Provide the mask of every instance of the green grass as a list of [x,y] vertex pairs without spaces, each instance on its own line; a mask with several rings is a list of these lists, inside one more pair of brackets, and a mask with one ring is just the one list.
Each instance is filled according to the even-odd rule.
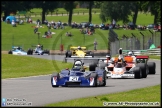
[[[2,54],[1,63],[2,63],[1,66],[2,66],[1,71],[2,79],[8,78],[12,78],[25,77],[30,76],[41,75],[52,74],[52,73],[60,71],[59,69],[67,68],[72,66],[72,63],[64,63],[60,61],[49,60],[37,58],[26,56],[20,56],[14,55]],[[56,68],[57,67],[59,68]]]
[[[64,27],[67,29],[63,30],[56,30],[52,29],[51,31],[57,33],[55,34],[54,34],[52,38],[43,38],[41,37],[44,33],[44,32],[48,30],[46,26],[44,25],[43,24],[44,28],[39,28],[39,32],[41,32],[39,41],[42,45],[43,44],[45,49],[59,50],[60,49],[61,39],[61,34],[62,36],[62,42],[64,46],[64,49],[67,49],[69,45],[79,46],[90,46],[89,49],[92,50],[93,50],[93,42],[96,38],[98,42],[97,50],[98,49],[104,50],[107,49],[107,44],[108,40],[107,39],[109,31],[106,30],[96,29],[96,33],[92,36],[85,36],[85,43],[84,40],[84,35],[80,33],[79,29],[72,29],[68,27]],[[35,26],[35,24],[29,24],[25,23],[24,25],[18,25],[17,27],[13,27],[9,24],[7,24],[4,22],[1,23],[2,31],[2,50],[10,50],[12,45],[19,45],[23,47],[26,51],[29,48],[31,48],[31,45],[35,45],[38,44],[38,35],[36,34],[34,34],[34,28],[31,26]],[[133,35],[130,33],[132,33],[138,37],[141,37],[141,35],[138,30],[126,30],[120,29],[118,30],[114,30],[119,36],[120,37],[124,35],[129,36]],[[152,19],[153,22],[153,18],[152,16],[148,14],[146,18],[146,15],[144,14],[139,13],[137,22],[141,23],[145,23],[145,25],[150,24]],[[68,16],[46,16],[47,20],[51,21],[52,20],[56,21],[60,20],[63,22],[67,22],[68,20]],[[77,23],[85,21],[88,21],[88,15],[74,15],[73,17],[73,21],[77,22]],[[101,21],[98,14],[93,14],[92,22],[95,24],[99,24],[102,22]],[[66,37],[65,34],[67,31],[72,33],[73,34],[72,38]],[[150,34],[149,31],[145,30],[147,31],[141,31],[146,36],[151,36],[151,32]],[[33,17],[33,20],[41,19],[41,17]],[[142,22],[140,19],[141,19],[148,19]],[[161,40],[157,38],[157,43],[161,42],[158,40]],[[109,21],[108,21],[109,23],[111,22]],[[159,35],[159,33],[156,34]],[[13,38],[14,36],[14,40]]]
[[149,58],[152,59],[156,59],[161,60],[161,56],[149,55]]
[[[156,105],[153,106],[160,106],[161,102],[160,97],[161,96],[160,91],[161,86],[159,85],[155,85],[157,86],[145,87],[147,88],[138,89],[122,92],[115,93],[111,94],[107,94],[95,96],[88,97],[72,100],[62,102],[47,104],[49,105],[45,105],[46,107],[50,107],[59,106],[59,107],[64,106],[65,108],[65,106],[69,107],[76,106],[96,107],[98,106],[99,107],[103,106],[103,102],[119,102],[117,103],[122,102],[155,102],[153,103],[157,102],[160,104]],[[113,106],[108,106],[111,107]],[[125,107],[127,106],[122,106]]]

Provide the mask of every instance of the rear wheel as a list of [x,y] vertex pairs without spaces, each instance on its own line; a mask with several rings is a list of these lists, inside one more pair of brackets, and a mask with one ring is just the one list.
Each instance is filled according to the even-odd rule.
[[104,80],[103,78],[103,85],[101,86],[105,86],[106,84],[106,79],[107,79],[106,75],[106,71],[104,71],[103,76]]
[[148,64],[149,74],[155,74],[156,72],[156,66],[155,62],[149,62],[148,61],[147,66]]
[[89,71],[95,71],[95,70],[97,66],[97,64],[93,63],[89,65]]
[[94,53],[92,52],[90,52],[90,56],[94,57]]
[[59,73],[55,73],[51,75],[51,83],[52,87],[59,87],[59,85],[53,85],[53,81],[55,77],[56,78],[56,82],[57,81],[59,77]]

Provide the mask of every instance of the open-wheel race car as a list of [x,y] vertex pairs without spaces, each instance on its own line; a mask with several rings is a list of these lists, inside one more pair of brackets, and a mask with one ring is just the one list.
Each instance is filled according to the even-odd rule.
[[70,51],[67,51],[65,54],[66,58],[69,57],[94,57],[94,53],[92,51],[88,51],[87,52],[86,47],[79,47],[81,46],[76,47],[72,46],[71,48],[70,46]]
[[114,78],[139,78],[137,79],[142,78],[146,78],[148,74],[155,74],[156,72],[156,66],[155,62],[148,62],[149,56],[141,55],[139,55],[135,57],[130,56],[126,56],[122,59],[124,60],[119,60],[119,58],[117,57],[112,60],[111,64],[106,67],[105,66],[105,70],[107,71],[107,77]]
[[10,50],[9,49],[8,54],[19,55],[27,55],[27,51],[26,53],[22,48],[23,47],[17,46],[12,46],[12,50]]
[[60,71],[62,72],[57,73],[53,73],[51,77],[51,83],[52,87],[67,86],[87,86],[91,87],[104,86],[106,85],[106,73],[105,69],[103,69],[97,68],[92,65],[89,65],[89,70],[86,70],[86,66],[84,66],[84,64],[81,60],[77,59],[76,59],[73,64],[72,69],[64,69]]
[[27,54],[30,55],[44,55],[45,54],[50,55],[50,51],[46,49],[47,50],[43,50],[43,45],[37,45],[32,47],[37,47],[33,50],[34,49],[28,49]]

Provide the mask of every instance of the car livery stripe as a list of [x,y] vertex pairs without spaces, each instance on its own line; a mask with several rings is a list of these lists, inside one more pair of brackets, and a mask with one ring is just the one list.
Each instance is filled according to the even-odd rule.
[[90,85],[92,86],[94,83],[94,78],[90,78]]

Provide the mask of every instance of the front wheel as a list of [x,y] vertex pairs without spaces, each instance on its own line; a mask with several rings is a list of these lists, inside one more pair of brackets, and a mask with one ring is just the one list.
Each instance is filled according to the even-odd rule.
[[93,83],[92,87],[93,85],[93,87],[97,87],[97,77],[98,77],[97,73],[91,73],[90,78],[90,83]]
[[134,78],[136,79],[140,79],[142,77],[142,73],[140,67],[135,67],[133,71],[134,71]]
[[142,78],[146,78],[148,73],[147,65],[144,63],[141,63],[137,64],[137,66],[138,68],[139,66],[142,72]]
[[12,53],[11,49],[8,53],[8,54],[12,54]]

